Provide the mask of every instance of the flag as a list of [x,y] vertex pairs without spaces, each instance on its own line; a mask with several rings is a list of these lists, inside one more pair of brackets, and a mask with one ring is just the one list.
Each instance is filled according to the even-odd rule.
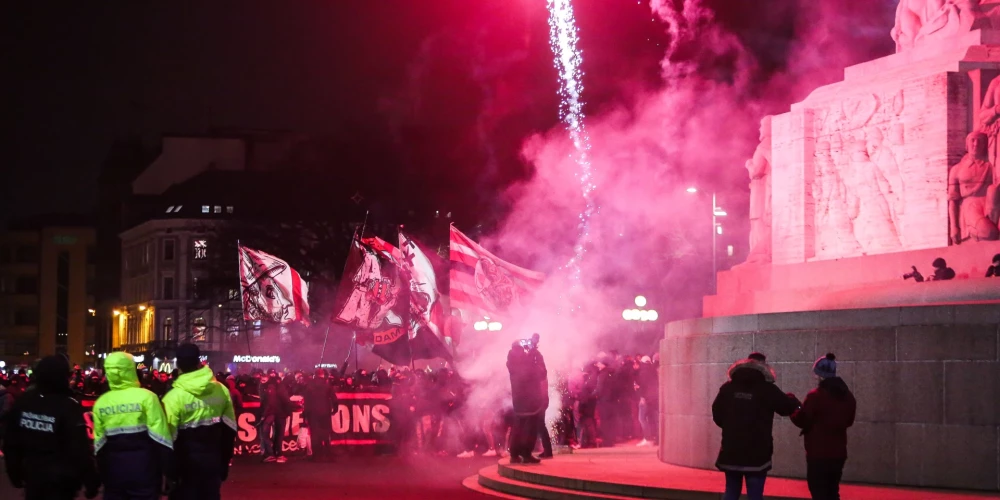
[[438,358],[451,359],[451,354],[444,339],[444,317],[434,264],[428,254],[416,240],[407,236],[400,230],[399,235],[399,251],[401,255],[401,262],[410,277],[410,326],[409,333],[411,349],[414,359],[429,359]]
[[285,324],[297,321],[309,325],[308,285],[298,273],[283,260],[261,251],[239,246],[241,291],[244,319],[251,321],[264,321]]
[[498,258],[452,226],[450,237],[450,297],[452,307],[461,310],[471,318],[476,319],[486,317],[503,317],[512,309],[526,302],[532,293],[539,288],[545,278],[544,274],[519,267]]
[[359,341],[366,342],[370,339],[373,344],[373,352],[392,363],[400,365],[410,363],[411,357],[408,334],[409,326],[409,278],[397,263],[398,249],[383,240],[370,238],[363,241],[354,239],[338,292],[334,319],[339,322],[354,327]]

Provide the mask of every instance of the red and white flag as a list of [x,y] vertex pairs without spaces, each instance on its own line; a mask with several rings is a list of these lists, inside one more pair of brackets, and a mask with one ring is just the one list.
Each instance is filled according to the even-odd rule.
[[410,275],[410,313],[411,323],[410,327],[411,349],[414,359],[451,358],[444,336],[444,317],[434,264],[428,254],[417,241],[399,231],[399,250],[402,256],[401,263]]
[[281,259],[261,251],[239,246],[240,274],[244,319],[251,321],[266,321],[281,324],[296,322],[309,323],[308,285],[294,269]]
[[541,286],[546,276],[542,273],[526,269],[501,260],[452,226],[450,238],[450,292],[451,306],[464,312],[471,318],[494,317],[503,317],[511,310],[524,303]]

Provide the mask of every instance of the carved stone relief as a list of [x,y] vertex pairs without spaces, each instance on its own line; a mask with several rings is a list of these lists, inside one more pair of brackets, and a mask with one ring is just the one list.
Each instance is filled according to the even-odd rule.
[[900,119],[904,106],[902,90],[867,95],[842,101],[837,105],[817,111],[817,136],[814,157],[813,198],[816,216],[814,226],[817,258],[896,252],[902,248],[901,234],[906,201],[905,177],[901,171],[905,143],[903,123]]

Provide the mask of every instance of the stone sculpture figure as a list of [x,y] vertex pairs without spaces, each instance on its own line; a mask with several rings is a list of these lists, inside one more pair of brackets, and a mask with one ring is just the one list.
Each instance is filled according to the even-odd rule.
[[850,159],[844,178],[847,197],[847,211],[853,226],[854,234],[864,253],[870,255],[892,252],[900,250],[901,244],[893,222],[886,195],[879,187],[887,184],[880,172],[869,156],[864,140],[854,139],[849,145]]
[[747,160],[746,165],[750,178],[750,249],[746,263],[767,263],[771,261],[771,167],[772,163],[771,134],[771,116],[766,116],[761,120],[760,129],[760,142],[751,159]]
[[988,138],[983,132],[971,132],[966,139],[967,153],[959,162],[950,169],[948,177],[949,242],[956,245],[968,241],[995,240],[1000,239],[997,221],[999,215],[997,189],[994,178],[994,167],[988,160],[987,152]]
[[[985,95],[979,113],[977,131],[983,132],[988,137],[988,161],[995,167],[997,164],[997,140],[1000,133],[1000,78],[995,78],[990,82]],[[994,179],[999,178],[994,171]]]
[[979,0],[900,0],[896,13],[895,25],[891,32],[891,36],[896,43],[897,53],[910,49],[926,39],[951,36],[976,29],[988,27],[989,21],[982,13]]
[[813,186],[813,195],[816,205],[816,220],[815,224],[816,242],[819,256],[835,255],[839,256],[860,255],[862,250],[853,233],[852,223],[847,214],[845,189],[834,155],[840,155],[841,143],[839,134],[835,134],[828,140],[822,140],[817,143],[815,155],[816,174]]

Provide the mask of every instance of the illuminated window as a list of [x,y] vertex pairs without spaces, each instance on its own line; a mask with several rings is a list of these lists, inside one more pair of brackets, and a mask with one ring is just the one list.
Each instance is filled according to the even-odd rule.
[[194,260],[203,260],[207,258],[207,240],[194,240]]
[[220,206],[214,206],[213,208],[213,212],[216,214],[218,214],[222,213],[222,207]]
[[203,205],[201,208],[202,213],[210,213],[210,206],[208,205]]
[[239,337],[240,329],[240,318],[234,315],[227,318],[227,333],[230,339],[235,339]]
[[728,245],[727,248],[727,255],[730,257],[732,257],[734,252],[734,249],[732,245]]
[[164,340],[173,340],[173,322],[172,317],[165,317],[163,321],[163,334]]
[[227,206],[226,208],[226,212],[230,214],[232,214],[234,211],[234,207],[232,206]]
[[231,288],[229,289],[228,290],[228,299],[231,300],[238,300],[240,296],[239,291],[239,290],[235,288]]
[[175,207],[174,206],[170,206],[166,209],[166,213],[172,213]]
[[207,342],[207,323],[203,317],[198,317],[193,320],[191,339],[192,342]]

